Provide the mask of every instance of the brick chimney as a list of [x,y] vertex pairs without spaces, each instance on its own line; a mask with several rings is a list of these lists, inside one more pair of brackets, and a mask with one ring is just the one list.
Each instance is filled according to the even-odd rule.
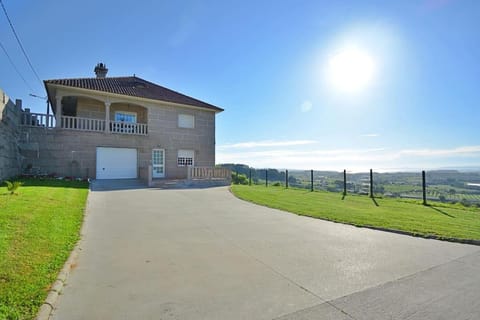
[[98,63],[94,69],[94,71],[96,75],[97,78],[105,78],[107,74],[108,70],[108,69],[105,64],[100,62],[101,63]]

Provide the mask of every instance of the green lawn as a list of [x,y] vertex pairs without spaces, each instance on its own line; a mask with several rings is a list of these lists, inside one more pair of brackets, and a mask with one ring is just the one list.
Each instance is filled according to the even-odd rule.
[[342,201],[342,194],[322,191],[310,192],[303,189],[287,189],[279,187],[232,185],[232,192],[239,198],[262,205],[283,210],[302,215],[360,226],[368,226],[409,232],[425,236],[435,236],[441,238],[473,239],[480,240],[480,208],[467,207],[457,204],[432,203],[428,206],[424,206],[418,201],[385,198],[373,200],[366,196],[347,195]]
[[9,195],[4,184],[0,188],[0,319],[29,319],[33,318],[46,297],[49,287],[54,281],[57,275],[79,238],[79,231],[82,223],[85,204],[88,191],[88,183],[80,182],[26,180],[24,185],[18,189],[18,195]]

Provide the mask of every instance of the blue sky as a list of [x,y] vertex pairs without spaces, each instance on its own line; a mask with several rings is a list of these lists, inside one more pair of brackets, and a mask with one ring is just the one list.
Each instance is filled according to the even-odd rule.
[[[42,1],[2,0],[30,58],[41,79],[91,77],[96,63],[101,61],[107,64],[110,76],[136,75],[226,109],[217,116],[217,162],[243,163],[258,167],[366,170],[371,167],[377,170],[480,166],[480,2],[475,0],[355,1],[73,1],[46,0]],[[0,86],[11,98],[20,98],[35,111],[44,112],[45,106],[42,100],[28,97],[29,92],[45,96],[43,87],[29,69],[3,15],[0,11],[0,40],[31,88],[17,75],[4,53],[0,52]],[[366,53],[373,65],[368,82],[359,91],[349,92],[332,85],[330,69],[332,58],[352,47]]]

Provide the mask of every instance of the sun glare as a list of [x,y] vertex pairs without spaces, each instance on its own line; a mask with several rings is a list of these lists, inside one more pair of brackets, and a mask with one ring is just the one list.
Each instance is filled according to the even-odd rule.
[[328,63],[328,80],[336,90],[349,93],[360,92],[364,90],[371,82],[375,71],[375,63],[371,56],[366,51],[353,47],[341,50],[331,57]]

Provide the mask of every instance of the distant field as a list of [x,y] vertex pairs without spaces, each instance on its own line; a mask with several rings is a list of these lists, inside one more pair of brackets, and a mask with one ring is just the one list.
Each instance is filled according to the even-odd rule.
[[[480,207],[480,191],[475,189],[462,188],[443,184],[431,184],[427,186],[426,192],[427,198],[434,201],[455,202],[464,202],[464,204]],[[401,182],[376,182],[374,185],[374,194],[379,197],[412,198],[422,199],[422,190],[421,181],[412,181],[405,179]],[[331,178],[325,178],[322,180],[314,180],[314,190],[319,191],[339,192],[343,191],[343,181],[336,180]],[[362,183],[356,182],[354,187],[352,183],[347,186],[348,194],[369,194],[369,182]],[[303,179],[298,179],[294,182],[290,182],[288,186],[298,188],[311,189],[311,182],[303,176]],[[269,186],[285,186],[285,181],[269,181]],[[265,180],[258,179],[255,184],[261,185],[265,185]]]
[[[465,205],[476,206],[480,208],[480,172],[474,171],[440,170],[426,171],[426,191],[428,200],[453,203],[460,202]],[[383,173],[373,172],[373,190],[375,195],[389,197],[410,199],[414,198],[422,199],[422,173],[418,172],[387,172]],[[307,189],[311,188],[313,178],[313,190],[323,190],[331,192],[342,192],[344,187],[344,177],[342,172],[313,170],[313,176],[311,170],[289,170],[288,181],[289,186]],[[347,173],[346,178],[348,194],[368,194],[370,190],[370,178],[368,172],[360,173]],[[256,169],[243,165],[232,165],[231,170],[247,177],[252,173],[252,182],[256,184],[265,185],[266,169]],[[286,186],[286,170],[268,169],[268,184]]]
[[239,198],[262,205],[291,212],[297,214],[360,226],[367,226],[408,232],[424,236],[435,236],[439,238],[451,238],[480,240],[480,209],[473,207],[465,207],[459,204],[435,203],[431,202],[431,206],[423,206],[419,201],[402,199],[389,198],[375,199],[376,203],[367,196],[347,195],[343,200],[340,193],[320,191],[310,192],[304,189],[286,189],[282,187],[276,187],[232,185],[232,192]]

